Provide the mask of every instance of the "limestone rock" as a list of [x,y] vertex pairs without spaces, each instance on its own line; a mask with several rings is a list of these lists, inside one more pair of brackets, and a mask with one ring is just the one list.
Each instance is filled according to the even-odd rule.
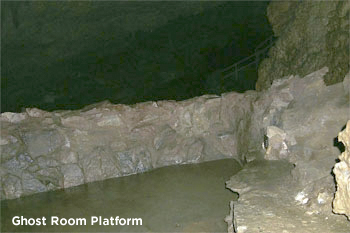
[[[0,168],[3,178],[1,188],[5,198],[14,198],[39,191],[57,189],[109,178],[132,174],[167,165],[192,163],[227,158],[234,158],[243,165],[247,161],[263,159],[264,153],[266,159],[284,159],[296,165],[291,174],[294,180],[300,183],[299,192],[304,191],[316,204],[318,196],[328,202],[325,191],[335,187],[321,187],[317,182],[328,178],[338,151],[333,145],[333,139],[346,120],[350,110],[348,95],[344,90],[347,81],[326,87],[322,77],[329,71],[326,67],[301,78],[292,75],[275,81],[269,89],[261,92],[250,91],[245,93],[225,93],[221,97],[207,95],[183,101],[164,101],[140,103],[132,106],[116,105],[106,101],[88,106],[80,110],[48,112],[37,110],[28,110],[23,120],[14,122],[9,121],[7,115],[16,118],[16,114],[0,115],[1,139],[0,149],[2,153]],[[267,151],[261,146],[264,140],[265,134],[268,142]],[[32,178],[25,179],[21,174],[30,174]],[[23,188],[23,182],[28,182],[29,187]],[[315,188],[304,189],[308,186]],[[11,185],[8,179],[13,180]]]
[[259,77],[256,86],[257,90],[264,90],[271,86],[274,80],[291,74],[298,75],[302,77],[311,72],[325,66],[329,66],[329,73],[324,76],[324,81],[328,85],[340,82],[349,71],[349,35],[348,31],[349,27],[349,22],[347,14],[349,14],[349,4],[345,1],[336,0],[338,1],[271,1],[267,9],[267,16],[273,28],[274,33],[277,38],[275,45],[269,50],[269,57],[262,62],[259,67]]
[[[248,166],[230,179],[227,183],[227,187],[240,194],[239,200],[234,205],[236,220],[236,232],[344,232],[348,232],[349,227],[347,221],[342,221],[341,216],[335,216],[332,212],[332,201],[335,190],[334,180],[331,174],[335,159],[339,152],[334,145],[334,139],[350,115],[350,105],[348,92],[344,92],[348,77],[342,83],[326,86],[323,78],[329,69],[325,67],[302,78],[292,75],[274,81],[270,88],[260,93],[253,105],[252,121],[248,132],[253,143],[260,142],[260,152],[265,153],[265,159],[278,161],[269,162],[282,162],[278,160],[286,160],[293,164],[287,174],[276,168],[269,169],[263,166],[253,166],[254,162],[250,163],[253,167]],[[277,181],[282,174],[288,175],[282,183]],[[349,172],[342,172],[341,178]],[[344,214],[344,203],[341,210]],[[291,211],[293,216],[287,216]],[[347,189],[343,184],[343,191]]]
[[63,140],[61,136],[58,131],[54,130],[45,130],[38,129],[40,130],[32,131],[25,133],[24,139],[26,144],[27,145],[29,154],[34,158],[43,155],[49,154],[62,145]]
[[66,188],[73,186],[76,186],[84,183],[84,176],[82,171],[80,167],[76,164],[66,164],[61,167],[61,171],[63,175],[64,173],[63,182],[63,187]]
[[268,126],[267,131],[268,142],[268,146],[267,150],[265,154],[265,159],[269,160],[273,160],[284,159],[287,157],[288,153],[288,147],[285,141],[286,139],[286,133],[282,130],[277,127],[273,126]]
[[72,151],[66,150],[62,150],[60,153],[59,157],[61,162],[64,164],[66,164],[77,163],[78,161],[78,157],[76,153]]
[[[247,151],[245,142],[247,137],[245,133],[250,123],[250,119],[253,109],[251,103],[257,97],[256,93],[239,94],[235,93],[228,93],[221,97],[207,95],[179,102],[171,101],[147,102],[129,106],[112,104],[108,101],[97,103],[75,111],[58,111],[49,113],[38,109],[26,109],[26,113],[5,113],[0,115],[2,132],[0,149],[3,153],[1,167],[5,176],[21,174],[25,172],[32,175],[33,179],[27,179],[29,187],[11,185],[5,180],[2,184],[2,190],[6,193],[5,198],[12,198],[33,193],[36,187],[41,192],[44,188],[49,189],[65,188],[89,182],[141,172],[154,168],[176,164],[194,163],[224,158],[235,158],[238,162],[243,162],[244,155]],[[23,181],[20,175],[17,179]]]
[[343,81],[344,90],[345,94],[349,96],[350,88],[350,71],[345,77]]
[[60,172],[58,168],[51,168],[47,169],[42,169],[36,172],[35,173],[36,178],[43,184],[46,186],[47,190],[54,190],[59,189],[64,187],[62,173]]
[[[348,119],[350,107],[349,98],[344,92],[342,83],[326,86],[322,78],[329,70],[325,67],[320,70],[312,73],[302,78],[295,76],[290,76],[279,80],[275,80],[271,87],[267,91],[263,93],[259,100],[253,115],[257,122],[261,119],[259,124],[266,127],[264,131],[267,136],[268,149],[264,151],[266,159],[286,159],[296,165],[293,174],[295,178],[305,185],[325,177],[329,175],[334,163],[335,156],[337,155],[337,148],[334,147],[333,141],[339,130]],[[276,101],[282,97],[286,98],[282,101]],[[277,105],[273,103],[287,103]],[[287,92],[287,96],[282,94]],[[262,143],[262,135],[260,141]]]
[[1,120],[6,121],[13,123],[18,123],[26,119],[26,117],[27,117],[25,113],[18,113],[6,112],[1,114]]
[[48,191],[45,185],[37,179],[31,174],[26,172],[25,171],[22,175],[22,184],[23,192],[30,194],[33,193]]
[[[293,165],[285,161],[253,161],[255,162],[249,163],[226,183],[226,187],[239,194],[239,199],[230,210],[234,213],[226,218],[230,226],[233,221],[235,232],[239,233],[256,232],[265,232],[278,233],[282,232],[295,233],[303,232],[308,233],[320,232],[335,233],[347,233],[350,225],[339,216],[330,216],[319,213],[309,211],[304,209],[302,206],[310,204],[310,196],[303,192],[297,192],[298,188],[298,183],[292,181],[291,172]],[[330,197],[322,191],[317,198],[321,203],[326,199]],[[234,221],[230,220],[230,216],[234,216]]]
[[148,170],[152,168],[152,160],[151,155],[147,149],[141,147],[139,148],[134,148],[127,151],[119,152],[113,157],[118,161],[119,168],[119,171],[123,174],[133,174],[143,172]]
[[21,184],[21,179],[18,177],[11,175],[9,175],[1,178],[2,182],[2,188],[5,195],[4,198],[9,199],[17,198],[21,196],[23,193],[22,187]]
[[49,113],[39,109],[35,108],[26,108],[26,110],[27,114],[31,117],[39,117],[37,118],[41,117],[39,118],[44,117],[49,117],[50,115]]
[[345,146],[345,150],[339,157],[340,162],[335,165],[333,171],[335,175],[337,185],[337,189],[333,203],[333,210],[335,213],[342,214],[346,215],[350,221],[350,119],[347,123],[346,129],[340,133],[338,137],[339,141],[343,142]]
[[87,154],[83,153],[79,154],[80,159],[79,164],[82,168],[84,174],[85,180],[84,182],[91,182],[105,179],[107,178],[116,177],[120,175],[120,171],[118,171],[117,164],[112,157],[110,152],[101,147],[97,147]]

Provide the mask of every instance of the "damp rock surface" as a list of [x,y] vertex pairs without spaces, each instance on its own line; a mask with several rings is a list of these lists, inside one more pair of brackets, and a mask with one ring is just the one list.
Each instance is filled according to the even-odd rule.
[[[350,224],[344,216],[336,216],[332,211],[332,204],[336,187],[332,173],[335,162],[338,157],[340,148],[336,136],[350,118],[350,109],[349,92],[343,90],[349,90],[349,75],[346,75],[343,82],[327,86],[323,79],[329,69],[325,67],[301,78],[293,75],[274,81],[270,88],[260,93],[259,97],[253,104],[254,108],[250,128],[251,148],[260,139],[262,157],[260,163],[253,163],[234,176],[227,183],[227,187],[239,194],[239,201],[232,206],[234,218],[227,217],[229,228],[235,225],[236,232],[349,232]],[[333,203],[338,203],[339,208],[333,211],[337,213],[346,214],[348,210],[348,178],[347,151],[340,156],[341,162],[335,165],[334,173],[338,173],[339,184],[337,198]],[[338,139],[347,142],[346,129]],[[289,168],[279,162],[290,164]],[[255,156],[256,161],[259,156]]]
[[257,233],[261,232],[280,233],[297,233],[301,232],[306,233],[324,232],[331,233],[348,233],[350,228],[350,223],[346,221],[340,216],[332,215],[314,214],[305,210],[301,205],[308,202],[306,194],[298,191],[298,183],[293,180],[291,173],[293,165],[286,161],[264,161],[255,161],[250,163],[242,170],[230,179],[226,184],[228,188],[235,192],[239,193],[239,198],[237,202],[234,202],[233,212],[235,228],[237,233]]
[[302,78],[295,76],[290,76],[279,80],[275,80],[270,88],[262,94],[260,101],[264,106],[269,98],[274,99],[269,101],[265,111],[259,118],[264,120],[259,124],[264,126],[266,134],[268,138],[268,147],[264,153],[264,158],[268,160],[277,160],[284,159],[296,165],[292,172],[293,179],[297,181],[300,185],[301,191],[308,195],[309,199],[308,205],[303,206],[314,213],[323,212],[330,215],[331,209],[332,196],[335,190],[335,185],[331,173],[339,152],[335,142],[338,133],[350,117],[350,106],[349,95],[343,91],[345,88],[349,89],[348,82],[348,76],[346,76],[343,82],[328,86],[325,85],[323,78],[328,72],[328,68],[325,67]]
[[350,221],[350,120],[349,120],[345,129],[338,135],[339,141],[343,143],[345,147],[345,151],[339,156],[339,161],[334,167],[333,171],[335,175],[337,185],[337,189],[333,203],[333,211],[338,214],[342,214],[347,216]]
[[329,69],[325,67],[302,78],[292,75],[275,81],[269,89],[261,92],[249,91],[245,93],[226,93],[220,96],[208,95],[179,102],[173,101],[144,102],[132,106],[103,102],[88,106],[80,110],[47,112],[37,109],[27,109],[22,113],[4,113],[0,115],[1,127],[1,186],[1,198],[9,199],[39,192],[69,187],[100,180],[143,172],[159,167],[177,164],[195,163],[232,157],[242,164],[257,159],[277,160],[284,159],[296,165],[292,172],[294,179],[302,183],[301,190],[311,195],[311,208],[319,211],[318,197],[321,195],[327,204],[322,204],[323,211],[330,212],[331,196],[335,188],[330,172],[340,151],[334,145],[334,139],[349,117],[349,93],[345,91],[349,89],[349,74],[342,83],[326,86],[323,80]]
[[171,101],[146,102],[130,106],[112,104],[107,101],[88,106],[82,110],[48,112],[33,108],[21,113],[4,113],[0,115],[1,131],[1,164],[0,168],[1,176],[1,197],[6,200],[34,193],[80,185],[85,183],[144,172],[155,168],[177,164],[195,163],[226,158],[233,158],[243,163],[245,130],[248,126],[252,110],[251,102],[256,98],[257,93],[240,94],[236,93],[227,93],[222,96],[208,95],[179,102]]
[[277,39],[275,44],[269,51],[269,57],[260,64],[258,74],[258,80],[256,86],[258,90],[263,90],[269,88],[274,80],[291,74],[298,75],[302,77],[309,73],[326,66],[329,68],[329,72],[323,78],[327,85],[341,82],[349,71],[349,14],[350,6],[348,1],[340,1],[272,1],[267,8],[267,16]]

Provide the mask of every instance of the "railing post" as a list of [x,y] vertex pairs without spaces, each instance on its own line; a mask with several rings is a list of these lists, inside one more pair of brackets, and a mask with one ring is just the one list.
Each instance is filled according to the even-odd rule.
[[224,82],[223,78],[224,76],[222,72],[219,73],[220,77],[220,94],[224,93],[223,92],[223,88]]
[[236,64],[235,69],[235,79],[233,80],[237,80],[238,78],[238,69]]

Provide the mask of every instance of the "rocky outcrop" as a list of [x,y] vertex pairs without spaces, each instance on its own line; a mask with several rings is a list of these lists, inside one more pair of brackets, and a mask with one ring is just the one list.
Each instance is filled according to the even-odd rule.
[[34,193],[74,186],[89,182],[138,173],[154,168],[175,164],[194,163],[223,158],[234,158],[240,162],[244,161],[245,150],[243,145],[246,140],[245,129],[249,127],[252,106],[257,94],[252,92],[247,94],[229,93],[222,96],[204,96],[181,102],[169,101],[149,102],[137,104],[132,106],[116,105],[106,102],[93,105],[77,111],[64,111],[48,112],[33,108],[21,113],[15,113],[7,112],[0,115],[1,127],[1,190],[3,198],[14,198]]
[[350,120],[349,120],[345,129],[340,133],[338,137],[341,142],[345,145],[345,150],[339,157],[340,162],[335,165],[333,171],[335,175],[337,185],[337,189],[333,203],[333,211],[338,214],[343,214],[347,216],[350,221]]
[[229,222],[228,232],[243,233],[267,232],[272,233],[313,233],[317,232],[338,233],[345,233],[349,232],[349,223],[340,216],[333,215],[313,214],[307,211],[299,205],[299,200],[308,200],[300,193],[295,201],[295,192],[298,188],[298,183],[293,181],[291,173],[294,165],[284,160],[277,161],[257,160],[248,164],[238,173],[234,176],[226,183],[228,187],[239,194],[238,202],[234,202],[231,211],[234,220],[232,221],[230,215],[225,219]]
[[[262,156],[261,160],[250,163],[240,172],[227,182],[227,187],[240,195],[238,202],[234,204],[234,218],[236,232],[309,232],[348,232],[347,224],[342,223],[342,219],[332,213],[332,203],[335,190],[335,184],[331,173],[339,151],[334,143],[338,133],[350,117],[349,83],[350,75],[346,75],[342,83],[326,86],[323,78],[329,69],[325,67],[302,78],[293,75],[274,81],[269,89],[260,93],[258,98],[253,104],[253,113],[249,131],[251,142],[248,148],[257,147],[256,143],[260,140]],[[345,152],[341,157],[342,162],[335,166],[340,182],[338,190],[341,190],[335,202],[339,202],[339,213],[348,213],[348,189],[349,179],[347,175],[348,169]],[[345,131],[339,139],[346,141]],[[276,165],[282,160],[289,165]],[[280,170],[284,166],[289,166],[284,169]]]
[[349,73],[349,15],[350,5],[348,1],[272,1],[267,8],[267,15],[277,40],[275,45],[269,50],[269,58],[264,60],[260,65],[259,70],[259,77],[256,86],[258,90],[266,89],[271,86],[274,80],[290,74],[298,75],[302,77],[309,73],[321,68],[325,66],[329,67],[329,72],[324,76],[324,80],[327,85],[336,83],[342,81],[346,73]]
[[[335,188],[333,178],[330,174],[336,158],[339,152],[338,148],[334,146],[334,139],[349,117],[349,94],[343,91],[349,88],[348,83],[349,75],[347,75],[343,83],[339,83],[331,86],[326,86],[322,77],[327,73],[327,67],[301,78],[293,76],[280,80],[276,80],[266,94],[274,92],[274,102],[279,104],[280,108],[268,108],[268,112],[261,117],[266,121],[261,124],[265,127],[268,140],[268,146],[264,158],[268,160],[285,159],[296,165],[292,172],[294,179],[300,184],[299,191],[309,200],[302,205],[309,211],[316,213],[320,212],[331,213],[331,202]],[[284,96],[283,100],[277,96]]]

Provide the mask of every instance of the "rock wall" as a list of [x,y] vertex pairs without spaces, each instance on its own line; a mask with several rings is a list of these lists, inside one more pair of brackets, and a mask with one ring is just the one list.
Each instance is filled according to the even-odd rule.
[[264,157],[267,160],[279,160],[283,159],[293,163],[295,167],[292,172],[293,178],[299,185],[296,196],[303,194],[303,198],[299,202],[311,213],[320,213],[318,212],[330,213],[335,186],[331,172],[338,154],[339,150],[334,143],[338,133],[350,117],[349,86],[350,74],[346,75],[344,81],[330,86],[326,86],[323,79],[329,68],[324,68],[302,78],[291,76],[279,80],[275,80],[270,88],[262,94],[261,101],[264,103],[266,99],[273,98],[272,105],[277,107],[268,107],[265,112],[260,118],[263,119],[262,126],[264,127],[268,142]]
[[246,139],[245,130],[249,126],[252,109],[252,103],[258,94],[251,92],[246,94],[230,93],[220,96],[204,96],[180,102],[170,101],[149,102],[137,104],[133,106],[117,105],[105,102],[89,106],[81,110],[48,112],[33,108],[21,113],[15,113],[7,112],[0,115],[1,129],[0,147],[1,151],[1,194],[2,198],[10,199],[34,193],[74,186],[89,182],[128,175],[167,165],[198,162],[224,158],[233,158],[243,163],[246,152],[244,147]]
[[340,133],[338,137],[341,142],[345,145],[345,150],[339,157],[340,162],[335,165],[333,171],[335,175],[337,185],[337,189],[333,203],[333,211],[338,214],[343,214],[347,216],[350,221],[350,120],[349,120],[345,129]]
[[277,40],[275,45],[269,51],[269,58],[264,60],[259,67],[259,77],[256,86],[257,90],[261,90],[266,89],[271,86],[273,80],[292,74],[298,75],[302,77],[309,73],[321,68],[325,66],[329,67],[329,72],[324,76],[324,80],[327,85],[343,81],[344,76],[349,72],[349,15],[350,5],[348,1],[272,1],[267,8],[267,15]]
[[300,184],[295,192],[296,197],[301,192],[305,198],[301,202],[305,208],[312,212],[329,212],[335,188],[333,178],[330,174],[339,150],[334,145],[334,139],[349,117],[349,91],[350,75],[348,74],[342,83],[326,86],[323,79],[329,69],[325,67],[302,78],[293,75],[275,81],[269,89],[261,92],[249,91],[243,94],[231,92],[220,96],[208,95],[180,102],[170,101],[147,102],[131,106],[123,105],[115,105],[105,102],[89,106],[81,110],[47,112],[37,109],[28,109],[21,113],[4,113],[0,115],[1,129],[1,190],[3,198],[14,198],[33,193],[69,187],[89,182],[132,174],[167,165],[198,162],[226,158],[233,158],[243,163],[258,159],[275,160],[285,159],[296,166],[292,171],[293,179]]
[[[292,75],[274,81],[268,89],[259,93],[257,100],[253,102],[253,113],[250,126],[246,132],[251,140],[247,148],[259,148],[263,156],[249,157],[248,161],[255,160],[249,163],[226,183],[226,187],[239,194],[239,198],[231,209],[231,214],[225,219],[228,223],[228,232],[254,232],[348,232],[348,222],[343,218],[332,213],[332,203],[335,191],[335,184],[332,171],[339,152],[336,138],[339,132],[350,118],[350,102],[349,98],[350,82],[350,72],[345,77],[343,82],[327,86],[323,78],[329,69],[325,67],[302,78]],[[340,158],[341,162],[335,165],[334,171],[337,181],[337,193],[334,202],[334,212],[349,215],[349,158],[347,149]],[[339,139],[349,146],[349,135],[350,122],[349,127],[344,132],[340,134]]]

